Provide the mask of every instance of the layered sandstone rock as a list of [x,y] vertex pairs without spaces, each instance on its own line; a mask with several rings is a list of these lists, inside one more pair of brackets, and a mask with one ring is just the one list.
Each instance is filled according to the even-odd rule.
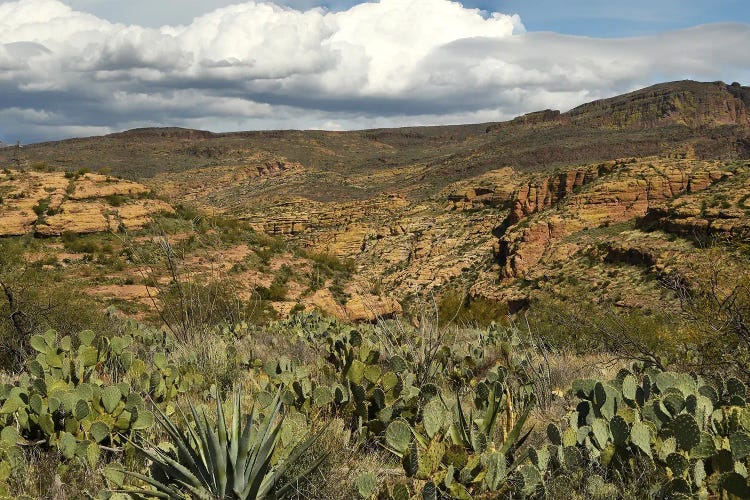
[[0,209],[0,236],[19,236],[27,234],[35,234],[41,236],[60,236],[64,231],[81,234],[118,230],[124,228],[130,230],[140,229],[151,221],[153,215],[162,212],[172,213],[173,209],[169,204],[161,200],[140,198],[150,190],[143,185],[98,174],[88,174],[72,177],[61,172],[20,172],[0,173],[0,188],[4,194]]
[[522,187],[515,195],[514,207],[505,224],[508,228],[496,247],[497,256],[502,266],[501,273],[504,278],[521,277],[536,265],[545,253],[550,251],[562,238],[584,229],[619,223],[646,216],[651,207],[664,200],[669,200],[682,193],[693,193],[703,190],[728,175],[717,163],[661,160],[654,159],[637,162],[618,162],[555,174],[542,181]]
[[[734,173],[724,172],[720,178],[723,182],[715,182],[705,186],[705,190],[701,192],[691,189],[690,193],[675,199],[667,199],[650,207],[643,221],[644,226],[655,227],[668,232],[695,238],[709,237],[714,235],[736,239],[750,239],[750,164]],[[705,181],[698,185],[703,186]]]
[[728,85],[722,82],[716,82],[711,84],[688,81],[681,81],[656,85],[627,94],[582,105],[565,114],[573,123],[622,129],[629,128],[649,128],[673,125],[681,125],[693,128],[709,126],[731,125],[750,126],[750,88],[736,84]]

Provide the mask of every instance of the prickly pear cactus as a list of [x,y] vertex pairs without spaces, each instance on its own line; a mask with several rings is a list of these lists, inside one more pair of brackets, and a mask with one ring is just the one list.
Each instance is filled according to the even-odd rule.
[[80,457],[95,465],[99,458],[100,445],[116,446],[122,443],[122,436],[150,427],[154,421],[153,414],[147,409],[143,398],[126,383],[112,384],[100,378],[99,367],[112,359],[92,332],[85,331],[75,336],[58,338],[53,330],[44,334],[31,337],[31,344],[37,355],[29,364],[29,372],[14,386],[4,386],[0,391],[0,417],[6,426],[3,430],[4,440],[8,444],[14,436],[20,443],[29,444],[33,443],[56,447],[65,458]]
[[[705,497],[713,494],[730,493],[736,495],[749,491],[747,481],[750,452],[750,410],[745,406],[747,387],[736,378],[714,385],[695,375],[670,372],[661,372],[651,369],[639,375],[623,369],[612,381],[582,380],[573,383],[573,391],[580,401],[576,409],[566,419],[570,427],[562,433],[555,425],[549,427],[547,433],[552,445],[552,459],[545,463],[532,455],[532,463],[544,473],[554,474],[558,471],[570,471],[575,463],[573,449],[579,450],[578,456],[587,461],[595,461],[617,472],[621,478],[635,477],[637,471],[631,470],[634,458],[645,464],[653,464],[655,473],[665,475],[658,497],[672,497],[681,495]],[[600,479],[589,484],[599,492]]]

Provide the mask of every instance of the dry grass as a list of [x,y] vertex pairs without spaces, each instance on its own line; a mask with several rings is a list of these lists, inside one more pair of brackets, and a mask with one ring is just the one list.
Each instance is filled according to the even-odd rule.
[[[352,440],[351,434],[342,419],[333,419],[309,458],[314,458],[322,453],[327,454],[327,458],[321,467],[303,484],[298,485],[294,499],[348,500],[359,497],[353,485],[357,477],[366,472],[372,472],[382,481],[402,476],[403,470],[400,464],[391,454],[371,444],[358,444]],[[300,466],[304,468],[304,461]]]

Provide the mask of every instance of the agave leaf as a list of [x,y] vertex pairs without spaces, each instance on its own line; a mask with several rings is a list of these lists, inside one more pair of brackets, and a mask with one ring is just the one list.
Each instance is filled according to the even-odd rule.
[[146,449],[128,438],[129,443],[141,452],[153,462],[158,464],[170,472],[170,476],[175,480],[180,480],[186,484],[196,486],[200,486],[202,483],[188,468],[173,459],[151,443],[149,443],[150,449]]
[[209,433],[213,437],[212,448],[215,459],[216,467],[215,475],[217,483],[217,488],[220,499],[225,496],[229,477],[227,464],[228,460],[227,451],[228,453],[228,447],[226,422],[221,399],[217,391],[216,397],[217,401],[217,433]]
[[457,391],[456,396],[456,405],[458,421],[458,431],[460,439],[462,444],[470,446],[471,442],[470,435],[470,428],[465,416],[463,410],[461,403],[460,396]]
[[[156,488],[156,492],[145,490],[137,490],[137,491],[146,493],[151,496],[155,496],[159,498],[165,498],[172,499],[181,497],[179,491],[173,489],[169,486],[162,483],[146,475],[131,471],[123,470],[123,473],[140,480]],[[158,492],[158,495],[154,494]]]
[[531,431],[528,431],[523,438],[519,439],[520,433],[528,418],[531,410],[532,405],[527,405],[523,413],[516,422],[499,451],[504,454],[507,453],[513,449],[517,449],[528,437]]
[[205,479],[207,484],[214,484],[213,472],[213,463],[209,448],[210,444],[207,426],[205,422],[205,412],[202,420],[197,410],[191,403],[189,407],[191,411],[195,425],[194,432],[196,436],[195,443],[196,445],[194,449],[198,456],[201,466],[206,470]]
[[240,414],[241,408],[241,385],[235,392],[233,399],[232,410],[231,433],[231,438],[229,449],[229,469],[231,476],[230,481],[234,488],[236,485],[236,476],[234,472],[240,469],[238,467],[239,445],[241,418]]
[[156,498],[169,499],[175,498],[168,494],[161,492],[156,492],[152,490],[139,489],[137,490],[111,490],[115,493],[126,493],[128,497],[137,500],[144,500]]
[[259,430],[258,437],[251,450],[251,460],[248,461],[246,471],[247,485],[244,491],[248,494],[243,498],[257,498],[262,484],[262,480],[269,468],[274,447],[275,448],[279,431],[283,422],[283,417],[277,425],[271,428],[280,410],[281,404],[280,400],[281,392],[281,388],[277,394],[271,413],[267,414],[262,422]]
[[[249,452],[252,442],[252,431],[254,418],[251,416],[247,421],[240,440],[238,448],[238,457],[242,457],[241,463],[237,463],[237,468],[235,472],[233,492],[238,495],[243,491],[248,481],[248,469],[247,465]],[[255,410],[254,408],[250,414],[254,414]]]
[[[202,481],[205,485],[208,479],[208,472],[205,467],[205,463],[199,455],[195,451],[190,442],[190,438],[172,423],[168,416],[158,408],[155,409],[158,411],[157,420],[160,425],[168,434],[172,439],[173,443],[178,450],[178,455],[182,461],[187,462],[186,466],[194,472]],[[198,443],[198,437],[190,426],[186,426],[195,442]],[[187,422],[184,413],[180,410],[183,420]]]
[[274,482],[273,477],[264,475],[270,466],[271,455],[267,455],[262,462],[257,462],[255,468],[259,472],[256,474],[252,474],[248,483],[242,493],[241,498],[254,499],[259,498],[263,498],[273,486]]
[[503,402],[502,398],[497,398],[496,388],[494,385],[489,395],[490,399],[482,424],[482,430],[486,436],[490,436],[496,422],[498,414]]
[[279,431],[281,426],[278,425],[269,433],[267,438],[262,441],[255,456],[255,460],[251,469],[253,477],[257,476],[264,475],[268,469],[272,457],[273,451],[276,445]]
[[[220,446],[218,433],[210,428],[210,424],[204,411],[203,413],[204,422],[207,429],[207,455],[209,459],[209,468],[214,489],[212,490],[218,493],[222,491],[222,485],[225,492],[226,480],[226,461],[222,454],[226,450],[222,450]],[[220,498],[224,496],[222,494]]]

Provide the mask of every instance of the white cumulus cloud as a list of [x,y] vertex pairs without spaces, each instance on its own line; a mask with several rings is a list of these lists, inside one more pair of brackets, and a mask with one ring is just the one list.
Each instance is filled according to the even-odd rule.
[[745,48],[750,45],[750,26],[742,24],[707,25],[650,37],[606,40],[546,33],[527,33],[519,16],[479,11],[449,0],[379,0],[333,12],[317,8],[302,11],[268,2],[252,1],[226,6],[194,19],[190,24],[152,28],[114,23],[73,9],[59,0],[19,0],[0,3],[0,137],[7,141],[65,137],[71,131],[116,130],[139,125],[199,125],[216,130],[247,128],[344,128],[504,119],[519,113],[549,107],[566,109],[580,103],[660,81],[681,78],[742,80],[750,77],[750,59]]

